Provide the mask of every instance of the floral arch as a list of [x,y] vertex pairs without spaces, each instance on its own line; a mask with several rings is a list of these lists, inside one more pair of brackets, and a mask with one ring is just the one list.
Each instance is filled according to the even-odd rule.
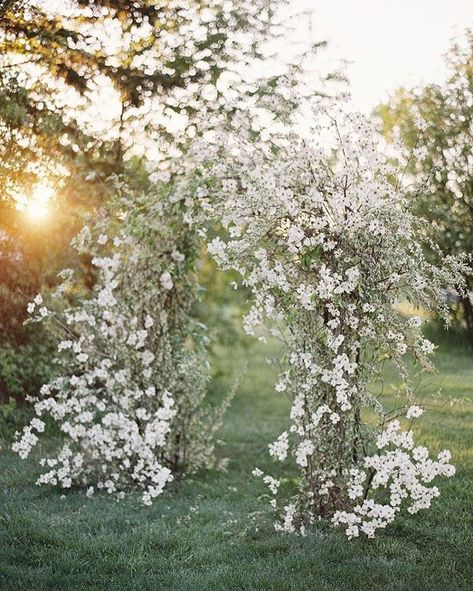
[[[143,488],[143,501],[149,505],[173,477],[213,463],[214,436],[229,400],[211,414],[204,405],[207,378],[205,340],[191,312],[195,289],[194,265],[208,219],[222,227],[219,237],[209,240],[208,249],[222,269],[236,270],[252,294],[252,307],[243,324],[247,334],[268,333],[286,344],[286,368],[275,387],[275,396],[290,395],[290,427],[269,445],[269,453],[280,461],[294,460],[300,472],[299,487],[286,495],[278,479],[254,469],[274,494],[270,504],[278,514],[277,529],[302,532],[322,518],[344,529],[350,538],[363,533],[372,538],[377,529],[386,527],[405,505],[411,514],[428,507],[440,490],[431,484],[436,475],[453,476],[448,450],[431,459],[427,449],[414,443],[411,422],[423,412],[408,371],[410,357],[427,369],[434,345],[423,337],[419,318],[405,319],[394,306],[401,299],[449,318],[440,291],[445,286],[461,289],[458,278],[463,262],[445,256],[442,267],[432,264],[424,254],[425,236],[422,223],[411,211],[412,190],[392,181],[396,173],[379,147],[374,132],[362,116],[317,112],[311,133],[295,133],[293,121],[255,139],[250,125],[236,125],[201,136],[183,164],[178,161],[171,176],[154,173],[155,191],[139,199],[122,196],[115,206],[128,213],[118,232],[110,232],[110,216],[83,231],[76,241],[78,249],[91,254],[99,277],[94,296],[63,314],[61,348],[64,372],[44,388],[35,405],[36,416],[13,447],[26,458],[44,427],[44,414],[58,421],[66,442],[56,457],[41,459],[45,471],[38,481],[68,488],[74,483],[122,496],[129,487]],[[396,364],[404,384],[397,408],[384,408],[372,387],[387,359]],[[50,320],[57,314],[38,297],[29,307],[35,318]],[[59,296],[72,278],[65,272]]]

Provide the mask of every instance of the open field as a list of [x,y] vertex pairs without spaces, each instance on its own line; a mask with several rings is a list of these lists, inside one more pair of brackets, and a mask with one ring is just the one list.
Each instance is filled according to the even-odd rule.
[[[250,475],[254,465],[265,469],[271,465],[266,446],[286,425],[288,401],[272,392],[273,370],[265,365],[265,347],[250,350],[248,370],[226,419],[221,438],[226,442],[219,454],[230,459],[227,472],[210,471],[173,486],[150,508],[140,506],[132,496],[120,504],[100,495],[88,501],[83,492],[74,491],[62,496],[59,491],[34,486],[36,468],[32,462],[22,462],[8,450],[5,442],[0,457],[0,591],[109,591],[267,591],[333,591],[337,590],[452,591],[473,590],[473,406],[467,402],[456,405],[445,414],[433,413],[421,417],[418,434],[429,448],[450,448],[458,471],[455,478],[438,482],[442,493],[430,511],[404,517],[373,540],[359,539],[349,542],[341,531],[312,532],[305,539],[274,533],[270,517],[262,513],[268,505],[261,484]],[[441,388],[443,398],[472,396],[473,384],[473,354],[456,349],[437,354],[438,375],[426,377],[426,391]],[[243,366],[242,357],[232,352],[220,360],[225,376]],[[216,393],[226,391],[232,378],[220,377],[213,384]],[[389,371],[386,376],[387,391],[396,383]]]

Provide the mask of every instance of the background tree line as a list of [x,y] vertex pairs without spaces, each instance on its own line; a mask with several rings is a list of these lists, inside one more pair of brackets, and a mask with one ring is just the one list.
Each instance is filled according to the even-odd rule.
[[[388,103],[379,106],[376,112],[381,122],[381,131],[389,143],[399,136],[405,144],[407,156],[397,156],[399,163],[405,169],[405,180],[412,178],[424,181],[424,190],[414,197],[418,213],[427,220],[431,234],[445,254],[454,255],[460,253],[473,255],[473,31],[469,29],[464,36],[453,44],[446,57],[449,73],[445,84],[429,84],[419,89],[398,89]],[[473,265],[470,272],[465,278],[471,294],[457,303],[457,325],[467,329],[470,342],[473,342]]]

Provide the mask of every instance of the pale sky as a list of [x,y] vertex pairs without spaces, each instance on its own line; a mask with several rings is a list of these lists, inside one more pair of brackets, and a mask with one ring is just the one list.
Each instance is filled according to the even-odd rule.
[[381,101],[386,99],[393,90],[400,85],[411,86],[432,81],[441,82],[445,75],[445,68],[442,57],[450,46],[452,38],[461,34],[469,26],[473,26],[473,0],[290,0],[291,9],[308,8],[313,9],[314,35],[329,42],[327,52],[331,60],[344,59],[353,62],[347,69],[355,108],[368,112]]

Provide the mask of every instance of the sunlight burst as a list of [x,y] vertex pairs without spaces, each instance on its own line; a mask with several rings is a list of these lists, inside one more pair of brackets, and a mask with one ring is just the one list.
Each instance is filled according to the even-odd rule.
[[39,221],[44,219],[48,216],[50,207],[49,203],[54,194],[54,190],[48,185],[41,184],[36,186],[31,197],[28,200],[25,206],[25,210],[29,218],[34,221]]

